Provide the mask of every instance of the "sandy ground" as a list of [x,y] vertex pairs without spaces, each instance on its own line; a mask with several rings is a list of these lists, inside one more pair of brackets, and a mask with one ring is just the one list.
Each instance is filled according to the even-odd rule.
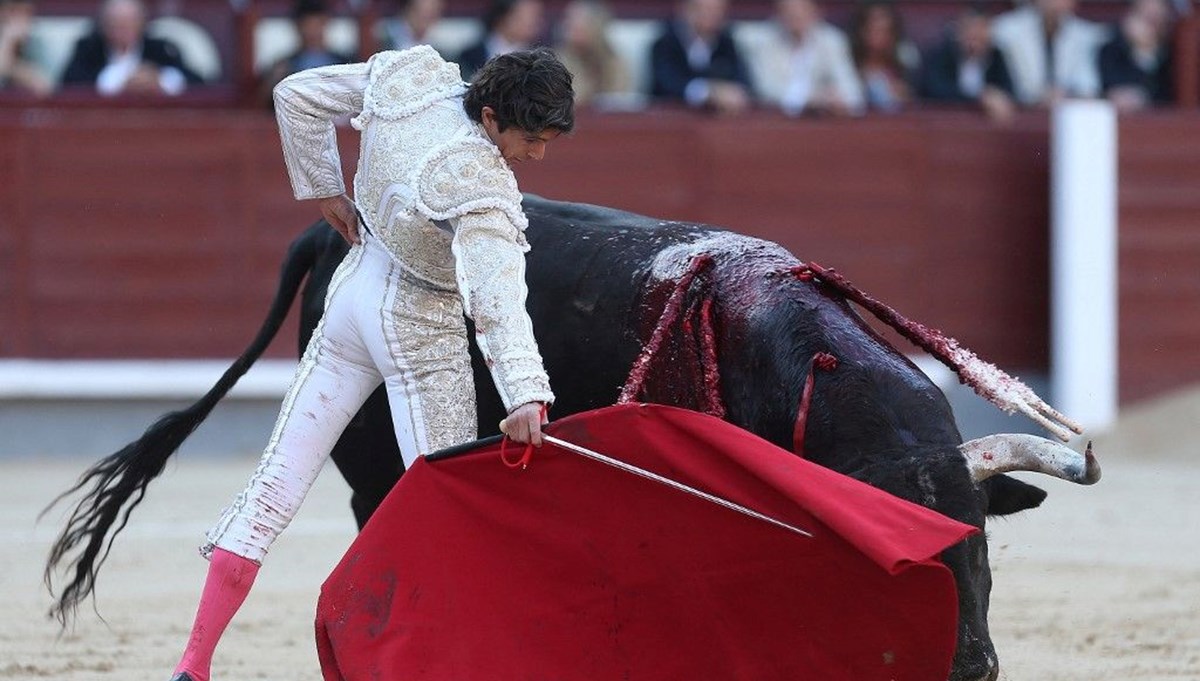
[[[1200,394],[1190,394],[1127,412],[1116,432],[1097,441],[1105,478],[1096,486],[1084,488],[1037,476],[1025,478],[1049,489],[1050,497],[1041,509],[990,525],[994,581],[990,627],[1004,667],[1000,678],[1023,681],[1200,679],[1200,510],[1194,491],[1200,468],[1194,434],[1200,422]],[[122,537],[101,576],[99,612],[81,611],[76,628],[63,635],[44,615],[50,601],[41,583],[41,567],[49,544],[61,522],[58,512],[37,523],[36,513],[83,468],[80,463],[0,461],[0,679],[133,679],[166,680],[184,641],[207,564],[194,553],[201,534],[253,468],[253,461],[181,461],[158,482]],[[214,679],[319,679],[311,623],[319,584],[353,538],[347,488],[331,467],[321,478],[292,527],[277,544],[255,588],[217,653]]]

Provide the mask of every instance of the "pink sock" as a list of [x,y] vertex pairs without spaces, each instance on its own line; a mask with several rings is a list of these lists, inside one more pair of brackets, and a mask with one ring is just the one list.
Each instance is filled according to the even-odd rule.
[[244,601],[250,590],[259,569],[259,564],[219,548],[215,548],[210,559],[210,565],[188,645],[174,673],[186,672],[196,681],[209,681],[214,650],[227,626]]

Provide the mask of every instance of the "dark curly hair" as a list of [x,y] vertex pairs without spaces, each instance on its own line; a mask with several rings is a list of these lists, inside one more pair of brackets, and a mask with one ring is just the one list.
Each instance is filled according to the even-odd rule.
[[543,47],[495,56],[477,71],[464,98],[464,107],[469,117],[476,122],[482,122],[482,108],[488,105],[494,112],[501,132],[511,126],[536,134],[548,129],[570,134],[574,125],[574,96],[571,74],[551,49]]

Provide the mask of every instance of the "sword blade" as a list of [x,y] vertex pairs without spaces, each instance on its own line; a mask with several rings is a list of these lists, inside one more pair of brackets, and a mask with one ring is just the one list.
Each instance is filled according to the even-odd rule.
[[742,514],[768,523],[806,537],[814,537],[809,532],[736,503],[628,463],[616,459],[579,445],[543,433],[543,439],[549,443],[585,457],[691,495]]

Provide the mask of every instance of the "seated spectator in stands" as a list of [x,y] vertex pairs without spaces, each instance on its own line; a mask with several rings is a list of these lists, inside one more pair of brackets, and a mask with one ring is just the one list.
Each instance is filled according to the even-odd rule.
[[912,84],[919,65],[919,54],[914,46],[905,39],[903,21],[892,2],[870,0],[859,5],[851,18],[850,36],[853,58],[863,85],[868,108],[882,111],[895,111],[912,101],[913,89]]
[[354,62],[353,56],[337,52],[329,48],[326,42],[326,31],[331,15],[324,0],[297,0],[292,11],[292,17],[301,43],[294,52],[278,61],[267,69],[260,79],[259,100],[267,107],[273,107],[272,93],[274,86],[291,74],[312,68]]
[[629,92],[631,86],[631,78],[629,70],[614,50],[606,35],[612,16],[607,6],[600,0],[572,0],[565,8],[561,23],[557,28],[555,50],[573,76],[572,84],[577,104],[588,104],[598,97]]
[[753,91],[750,74],[734,40],[726,19],[728,5],[726,0],[680,0],[676,18],[665,23],[661,34],[653,44],[651,52],[651,96],[685,102],[690,106],[710,108],[721,114],[735,114],[750,108]]
[[484,33],[479,41],[462,52],[457,61],[464,80],[469,82],[476,71],[492,57],[518,50],[529,49],[537,44],[544,29],[543,6],[541,0],[492,0],[483,18]]
[[1107,39],[1108,31],[1102,26],[1078,18],[1075,14],[1076,0],[1032,0],[1028,4],[996,17],[992,25],[992,39],[1003,54],[1012,77],[1016,99],[1023,105],[1050,105],[1066,97],[1095,97],[1101,92],[1096,60],[1098,48]]
[[920,91],[922,97],[931,101],[955,103],[978,103],[992,119],[1000,121],[1010,121],[1015,113],[1012,83],[1004,57],[991,41],[989,18],[978,9],[970,8],[962,13],[954,24],[952,33],[928,55],[923,64]]
[[45,53],[43,47],[31,32],[35,9],[33,0],[0,0],[0,90],[21,91],[39,97],[47,95],[53,90],[53,85],[45,67]]
[[185,65],[178,47],[171,42],[145,36],[146,10],[141,0],[105,0],[101,6],[98,28],[78,41],[62,78],[63,84],[94,84],[100,95],[111,96],[122,94],[159,95],[179,95],[190,84],[201,83],[201,78]]
[[771,38],[755,45],[748,52],[762,99],[791,115],[806,113],[828,114],[842,116],[861,114],[865,106],[863,89],[856,70],[847,38],[840,30],[823,20],[815,0],[778,0]]
[[400,9],[396,16],[382,21],[381,45],[384,49],[403,50],[417,45],[428,44],[428,34],[431,28],[441,20],[444,10],[444,0],[406,0],[401,3]]
[[1103,93],[1121,111],[1132,111],[1171,101],[1172,89],[1169,35],[1170,29],[1170,10],[1165,0],[1133,0],[1130,9],[1121,22],[1113,38],[1101,48],[1098,63]]

